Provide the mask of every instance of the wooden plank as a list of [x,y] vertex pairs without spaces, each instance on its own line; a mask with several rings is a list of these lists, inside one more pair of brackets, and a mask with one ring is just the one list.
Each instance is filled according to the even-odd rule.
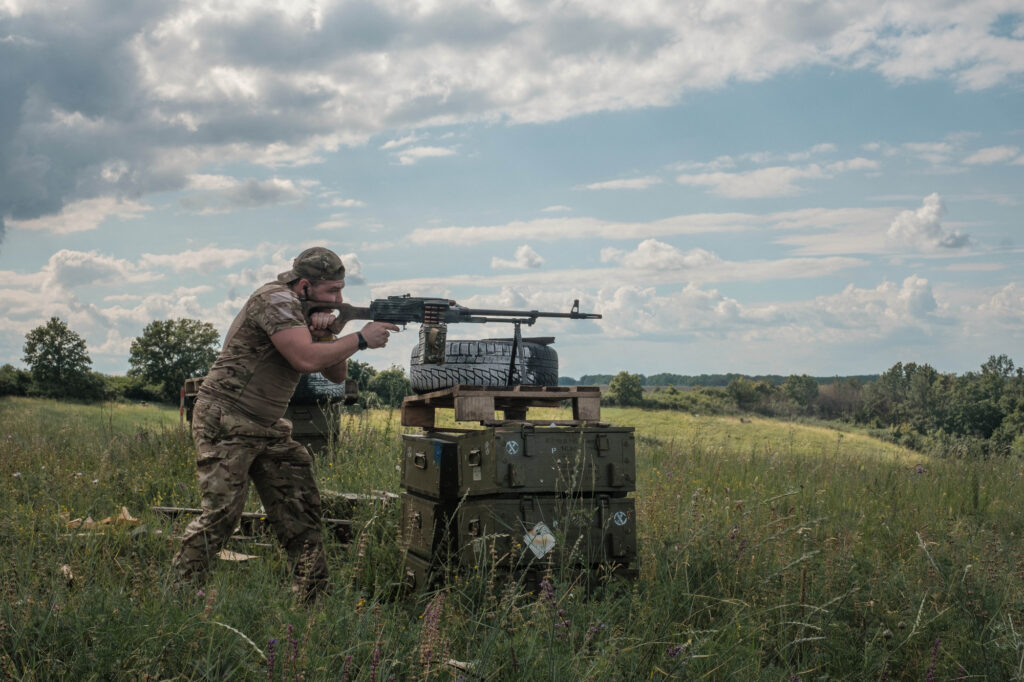
[[489,419],[493,419],[495,412],[495,402],[493,396],[485,395],[478,396],[456,396],[454,400],[455,416],[455,421],[473,421]]
[[402,426],[419,427],[429,429],[433,428],[435,424],[435,407],[428,405],[420,405],[404,403],[402,407],[401,416],[401,422]]
[[516,406],[512,407],[507,407],[501,408],[505,419],[508,420],[525,420],[528,408],[525,406]]
[[[468,385],[459,385],[453,387],[417,396],[409,396],[403,401],[401,422],[403,426],[433,429],[436,423],[436,408],[455,408],[455,421],[495,422],[495,409],[504,413],[505,421],[532,421],[526,419],[528,407],[557,407],[565,401],[572,403],[574,422],[600,420],[600,387],[536,386],[492,387]],[[538,423],[551,423],[546,420],[534,420]]]
[[593,397],[581,397],[577,398],[572,401],[573,417],[578,420],[597,421],[600,419],[600,396]]
[[531,424],[537,426],[596,426],[605,427],[610,424],[598,421],[578,420],[561,420],[539,419],[509,420],[495,420],[482,420],[481,424],[485,426],[503,426],[519,424]]

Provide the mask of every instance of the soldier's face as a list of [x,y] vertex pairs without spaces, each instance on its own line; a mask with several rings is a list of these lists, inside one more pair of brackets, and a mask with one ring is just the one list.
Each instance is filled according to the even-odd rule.
[[333,303],[343,303],[342,290],[345,284],[343,280],[325,280],[314,284],[310,284],[308,288],[309,295],[309,300]]

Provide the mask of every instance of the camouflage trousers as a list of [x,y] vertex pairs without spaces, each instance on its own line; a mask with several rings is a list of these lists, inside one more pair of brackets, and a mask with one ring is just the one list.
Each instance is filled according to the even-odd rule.
[[291,439],[291,424],[283,418],[271,427],[263,427],[216,404],[199,400],[194,407],[192,433],[197,450],[198,485],[201,493],[202,513],[188,525],[180,548],[172,562],[179,582],[200,585],[206,580],[211,561],[231,535],[241,516],[248,491],[249,479],[253,481],[273,531],[288,554],[294,577],[293,589],[302,599],[314,597],[327,586],[328,571],[321,536],[321,499],[311,470],[312,458],[303,446]]

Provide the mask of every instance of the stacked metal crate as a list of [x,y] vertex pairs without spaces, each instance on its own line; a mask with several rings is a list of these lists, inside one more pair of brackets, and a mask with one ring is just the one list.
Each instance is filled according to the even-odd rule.
[[633,429],[597,423],[542,425],[522,420],[496,421],[483,429],[455,432],[436,430],[404,435],[401,469],[402,501],[401,538],[407,551],[406,576],[411,586],[423,587],[444,567],[466,570],[496,564],[501,568],[531,576],[550,567],[594,572],[603,567],[628,575],[635,567],[637,548],[635,501],[627,494],[635,490],[635,446]]

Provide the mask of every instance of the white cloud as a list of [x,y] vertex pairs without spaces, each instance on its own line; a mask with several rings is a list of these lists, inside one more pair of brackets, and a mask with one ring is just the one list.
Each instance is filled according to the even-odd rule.
[[140,270],[137,266],[129,261],[106,255],[94,250],[86,252],[62,249],[52,255],[43,270],[45,274],[45,285],[69,290],[92,285],[120,283],[124,284],[135,283],[157,279],[157,275]]
[[1019,332],[1019,325],[1024,324],[1024,286],[1016,282],[1011,282],[992,295],[990,299],[979,306],[979,312],[992,324],[1009,327],[1017,327]]
[[946,266],[944,269],[951,272],[997,272],[1006,269],[1007,265],[1000,263],[958,263]]
[[836,174],[850,171],[865,170],[876,170],[880,168],[880,164],[876,161],[860,157],[855,158],[826,165],[826,167],[831,173]]
[[1002,146],[994,146],[981,149],[964,159],[962,163],[974,165],[989,165],[997,163],[1010,161],[1019,155],[1020,149],[1015,146],[1006,145]]
[[[903,143],[900,148],[903,152],[932,164],[940,164],[948,162],[955,150],[954,145],[949,142],[923,142],[919,143]],[[887,153],[894,154],[898,151],[890,149]]]
[[[0,174],[10,181],[0,192],[0,215],[24,222],[59,214],[67,202],[109,195],[112,186],[125,198],[184,188],[189,175],[232,162],[294,167],[319,161],[342,145],[361,144],[387,131],[414,131],[383,143],[403,164],[455,151],[445,147],[413,147],[419,129],[472,122],[522,123],[557,121],[594,112],[634,110],[674,104],[689,94],[744,82],[760,82],[807,67],[868,70],[896,81],[945,78],[968,90],[1010,83],[1024,72],[1020,41],[993,29],[1017,7],[1011,2],[933,4],[910,0],[806,6],[771,3],[742,7],[720,2],[694,11],[688,4],[655,0],[643,4],[602,1],[583,3],[345,3],[202,3],[190,0],[182,3],[149,3],[110,22],[106,4],[84,1],[69,15],[54,3],[27,3],[5,14],[5,41],[31,47],[5,55],[5,129],[13,132]],[[793,162],[836,150],[830,142],[788,156]],[[76,40],[66,40],[68,21],[77,26]],[[231,210],[223,204],[200,204],[205,210]],[[37,77],[40,63],[50,66],[46,79]],[[268,200],[249,194],[241,205]]]
[[641,242],[634,252],[626,252],[614,249],[603,249],[601,255],[602,262],[618,261],[626,267],[639,270],[670,271],[705,267],[722,263],[721,259],[716,255],[703,249],[694,249],[684,253],[672,245],[652,239],[648,239]]
[[237,210],[280,204],[294,203],[308,196],[309,192],[302,184],[288,179],[274,178],[263,180],[250,179],[243,181],[227,176],[194,175],[190,179],[190,187],[198,191],[183,196],[180,200],[181,205],[188,209],[204,214],[226,213]]
[[329,204],[334,207],[348,208],[363,207],[367,204],[362,201],[350,198],[346,199],[332,199]]
[[103,343],[98,345],[89,345],[88,348],[90,355],[104,355],[125,357],[129,355],[131,349],[131,345],[135,337],[124,337],[117,329],[109,329]]
[[[672,165],[671,169],[677,171],[690,171],[717,172],[731,170],[737,166],[737,161],[727,154],[716,158],[709,162],[680,162]],[[746,156],[744,160],[750,160]]]
[[945,207],[937,192],[924,198],[921,208],[914,211],[903,211],[894,219],[887,232],[887,237],[891,242],[927,251],[962,248],[971,245],[969,236],[958,231],[942,228],[941,219],[945,212]]
[[313,230],[326,231],[339,229],[350,226],[350,224],[347,220],[334,218],[330,220],[320,222],[314,226]]
[[6,288],[24,287],[27,288],[37,288],[41,286],[45,279],[45,274],[41,272],[33,273],[21,273],[13,271],[0,270],[0,293]]
[[458,244],[525,239],[541,241],[549,241],[565,239],[584,239],[596,237],[611,239],[631,239],[669,235],[729,232],[747,230],[764,221],[763,217],[738,213],[734,214],[699,214],[685,215],[649,222],[615,222],[586,217],[566,218],[544,218],[526,221],[513,221],[502,225],[428,228],[417,228],[410,233],[409,238],[415,244]]
[[583,186],[583,189],[592,190],[616,190],[627,189],[636,190],[645,189],[663,182],[660,177],[652,176],[646,176],[637,178],[621,179],[593,183]]
[[405,149],[397,153],[400,165],[412,165],[426,158],[435,158],[455,155],[456,151],[450,148],[431,146],[422,146]]
[[192,249],[173,254],[161,254],[143,253],[140,258],[140,265],[147,268],[158,267],[169,268],[175,272],[183,272],[193,270],[203,273],[209,273],[219,269],[229,268],[252,258],[258,255],[258,251],[246,249],[226,249],[212,245],[199,249]]
[[844,343],[889,336],[909,327],[931,332],[935,329],[948,327],[950,319],[944,317],[927,280],[912,275],[900,284],[884,282],[874,289],[857,288],[851,285],[837,293],[806,300],[749,304],[723,295],[715,289],[705,289],[691,283],[673,293],[659,294],[652,288],[630,285],[600,290],[593,309],[604,316],[598,323],[606,334],[617,337],[640,337],[652,335],[665,335],[674,339],[697,337],[709,339],[757,340],[791,338],[802,346],[818,343]]
[[501,259],[497,257],[492,258],[491,265],[491,269],[533,269],[541,267],[544,263],[544,259],[533,249],[528,245],[522,245],[516,249],[514,258],[510,260]]
[[541,212],[550,213],[565,212],[569,212],[572,210],[570,207],[563,205],[552,205],[541,209]]
[[829,177],[821,167],[815,164],[803,167],[776,166],[749,171],[733,173],[720,172],[678,175],[676,180],[679,184],[709,187],[711,192],[718,195],[733,198],[758,198],[796,195],[804,191],[796,182],[806,179],[818,179]]
[[[677,176],[676,181],[683,185],[708,187],[713,194],[734,198],[757,198],[793,196],[804,192],[801,180],[830,179],[839,174],[854,171],[877,170],[880,165],[875,161],[861,157],[829,163],[824,166],[814,163],[803,166],[773,166],[746,171],[728,172],[722,169],[733,166],[734,162],[728,157],[721,157],[706,164],[677,164],[676,168],[683,170],[705,170],[709,172],[685,173]],[[797,160],[834,149],[834,145],[823,143],[806,152],[788,155],[788,159]],[[762,163],[773,160],[774,154],[748,154],[743,156],[744,160]]]
[[356,253],[345,253],[339,255],[345,267],[346,272],[345,277],[346,283],[352,285],[361,285],[367,283],[364,276],[362,263]]
[[402,147],[418,142],[422,137],[412,134],[404,137],[390,140],[380,146],[380,150],[389,150]]
[[42,230],[60,234],[66,234],[84,231],[94,230],[109,218],[128,220],[141,218],[151,207],[135,201],[121,200],[111,197],[99,197],[99,198],[80,200],[66,205],[56,214],[28,220],[8,220],[7,224],[13,228],[29,230]]

